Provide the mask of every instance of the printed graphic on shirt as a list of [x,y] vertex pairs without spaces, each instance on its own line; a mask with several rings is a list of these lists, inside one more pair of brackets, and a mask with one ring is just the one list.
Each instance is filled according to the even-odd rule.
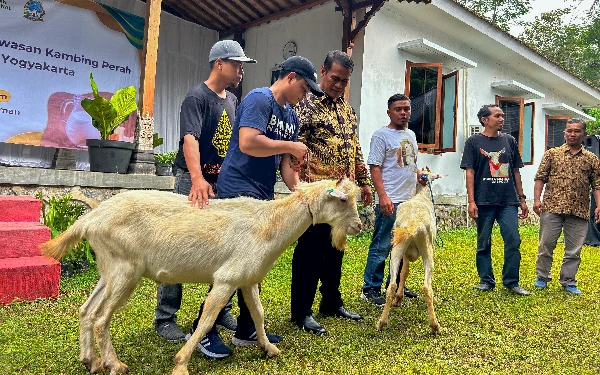
[[286,123],[282,120],[278,120],[278,118],[273,114],[270,120],[266,130],[276,135],[281,139],[291,139],[294,134],[294,127],[292,124]]
[[216,148],[217,152],[220,157],[225,157],[229,144],[230,139],[232,134],[232,125],[225,109],[224,108],[222,114],[217,126],[214,136],[212,140],[212,145]]
[[416,163],[417,159],[417,154],[414,148],[412,143],[407,139],[403,139],[400,144],[396,154],[398,160],[397,162],[399,166],[409,168],[410,171],[415,172],[417,171],[417,167]]
[[509,174],[509,165],[505,162],[500,162],[500,156],[506,152],[506,148],[502,148],[500,151],[494,152],[487,152],[480,148],[481,154],[485,156],[489,159],[489,165],[491,177],[492,181],[499,179],[503,179],[495,182],[508,182]]

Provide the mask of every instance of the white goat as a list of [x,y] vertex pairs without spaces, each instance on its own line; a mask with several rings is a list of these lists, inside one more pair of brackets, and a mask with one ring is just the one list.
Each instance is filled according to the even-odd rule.
[[[386,303],[381,316],[376,326],[377,330],[383,330],[389,321],[390,304],[399,307],[403,298],[405,281],[408,275],[409,263],[417,260],[420,256],[423,260],[425,273],[423,291],[424,291],[432,334],[440,334],[440,327],[434,311],[434,298],[431,286],[434,267],[434,243],[437,231],[435,213],[428,186],[417,183],[416,194],[409,200],[398,205],[393,234],[390,270],[390,283],[386,295]],[[422,179],[429,183],[442,176],[432,174],[428,168],[422,171]],[[397,278],[402,258],[404,262],[400,275],[400,286],[397,285]]]
[[[210,283],[214,286],[205,301],[205,307],[198,326],[191,338],[176,355],[173,375],[188,375],[187,364],[196,345],[212,326],[219,312],[237,288],[241,288],[257,330],[258,346],[270,356],[279,355],[279,349],[268,341],[264,329],[264,318],[258,286],[279,256],[312,224],[327,223],[332,226],[332,244],[339,249],[346,248],[346,234],[357,234],[362,229],[356,206],[357,188],[350,180],[336,181],[328,180],[299,184],[296,191],[285,198],[272,201],[264,201],[248,198],[213,200],[203,210],[190,206],[187,197],[167,192],[149,191],[131,191],[115,195],[81,218],[60,236],[41,245],[43,254],[58,259],[83,238],[87,239],[95,252],[100,278],[99,282],[86,302],[80,307],[80,359],[92,374],[108,367],[111,375],[127,373],[128,367],[118,359],[110,339],[109,324],[114,311],[124,304],[143,276],[164,283]],[[94,337],[99,348],[100,356],[95,355]]]

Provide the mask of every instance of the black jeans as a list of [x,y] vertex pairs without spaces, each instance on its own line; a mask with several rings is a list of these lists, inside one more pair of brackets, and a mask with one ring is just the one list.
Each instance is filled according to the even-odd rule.
[[322,295],[322,299],[320,307],[320,311],[332,311],[344,305],[339,291],[342,263],[344,253],[331,245],[331,227],[327,224],[319,224],[310,227],[299,239],[293,255],[292,266],[291,297],[291,318],[295,321],[299,321],[312,314],[312,307],[319,280],[321,281],[320,291]]

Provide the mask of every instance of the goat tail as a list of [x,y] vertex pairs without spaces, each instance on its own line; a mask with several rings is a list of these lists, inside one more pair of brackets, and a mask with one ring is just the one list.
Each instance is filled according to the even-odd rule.
[[395,245],[406,242],[411,236],[411,232],[407,229],[402,227],[396,227],[393,231],[393,237],[392,244]]
[[83,239],[83,227],[80,222],[76,222],[63,233],[51,240],[41,244],[40,247],[42,255],[50,257],[54,259],[59,260],[65,256],[68,251]]

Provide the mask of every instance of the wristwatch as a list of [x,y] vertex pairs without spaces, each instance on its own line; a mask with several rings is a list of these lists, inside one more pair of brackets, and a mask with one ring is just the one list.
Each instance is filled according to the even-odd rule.
[[522,194],[524,195],[518,195],[518,198],[521,199],[526,199],[526,195]]

